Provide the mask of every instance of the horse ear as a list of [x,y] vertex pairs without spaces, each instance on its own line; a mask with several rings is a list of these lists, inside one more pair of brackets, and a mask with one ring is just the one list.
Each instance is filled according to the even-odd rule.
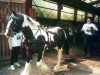
[[17,16],[17,12],[13,10],[12,11],[13,15],[16,16]]

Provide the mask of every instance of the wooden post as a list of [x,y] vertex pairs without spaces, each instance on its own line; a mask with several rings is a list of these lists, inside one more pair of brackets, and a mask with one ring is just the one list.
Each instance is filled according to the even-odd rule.
[[32,0],[26,0],[25,3],[25,14],[26,14],[31,17],[35,19],[36,17],[35,11],[32,7]]
[[25,14],[29,15],[29,9],[32,8],[32,0],[25,0]]
[[74,24],[72,25],[76,25],[77,17],[77,9],[74,9]]
[[98,22],[99,24],[100,17],[98,15]]
[[94,23],[95,14],[93,14],[93,21]]
[[58,7],[57,10],[58,8],[57,12],[57,16],[58,22],[59,22],[61,18],[61,14],[62,4],[60,3],[58,3]]
[[85,20],[86,20],[88,16],[87,17],[87,12],[85,12]]

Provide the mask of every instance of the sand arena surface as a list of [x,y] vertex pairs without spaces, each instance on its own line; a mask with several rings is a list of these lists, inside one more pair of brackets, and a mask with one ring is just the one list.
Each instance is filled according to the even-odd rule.
[[[50,68],[51,69],[51,73],[50,74],[42,73],[38,70],[35,64],[35,60],[33,59],[32,63],[32,67],[33,69],[31,73],[31,75],[100,75],[100,58],[93,58],[82,61],[80,63],[76,64],[70,63],[71,62],[67,62],[60,64],[63,66],[60,68],[64,69],[56,73],[53,73],[53,68],[55,65],[57,61],[56,62],[57,57],[56,59],[57,52],[49,52],[47,53],[46,54],[44,58],[43,58],[46,63]],[[14,71],[12,71],[8,69],[9,67],[9,61],[1,61],[0,64],[0,75],[20,75],[20,74],[23,69],[25,64],[25,60],[21,59],[20,58],[19,63],[22,65],[19,67],[15,66],[16,68],[16,70]],[[62,61],[63,63],[63,60]]]

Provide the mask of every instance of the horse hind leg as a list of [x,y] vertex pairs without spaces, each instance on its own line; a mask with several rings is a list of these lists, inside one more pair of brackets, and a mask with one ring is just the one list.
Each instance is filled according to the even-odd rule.
[[61,48],[62,49],[58,49],[58,57],[57,61],[58,59],[56,66],[54,68],[54,72],[60,71],[59,70],[61,66],[60,67],[61,62],[62,54],[63,49]]
[[[50,73],[50,69],[45,63],[43,60],[43,58],[45,50],[44,49],[43,52],[38,53],[38,60],[36,64],[38,69],[40,70],[38,71],[42,71],[41,72],[49,75]],[[45,47],[43,48],[45,49]],[[40,57],[41,57],[41,58],[40,59]]]

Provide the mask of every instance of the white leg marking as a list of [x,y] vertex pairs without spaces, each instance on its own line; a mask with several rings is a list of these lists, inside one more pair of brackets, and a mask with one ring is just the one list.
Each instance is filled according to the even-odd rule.
[[54,72],[56,72],[60,69],[60,65],[62,56],[62,51],[63,49],[62,48],[58,50],[58,59],[57,64],[54,68]]
[[30,62],[28,63],[26,62],[24,70],[22,71],[20,75],[30,75],[30,74],[32,70],[32,68]]
[[36,64],[38,68],[41,72],[49,72],[50,70],[50,69],[45,63],[42,59],[40,61],[36,63]]

